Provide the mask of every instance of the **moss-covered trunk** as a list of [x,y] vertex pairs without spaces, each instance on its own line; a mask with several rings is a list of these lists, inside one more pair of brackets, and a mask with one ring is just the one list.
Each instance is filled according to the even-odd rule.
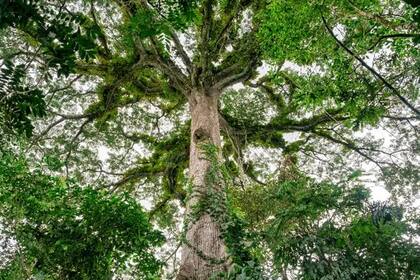
[[223,191],[217,184],[211,184],[205,179],[210,167],[210,162],[203,152],[202,145],[211,144],[219,148],[221,144],[217,102],[217,97],[211,97],[207,95],[205,91],[196,90],[192,93],[189,101],[191,117],[191,142],[190,151],[189,172],[192,183],[192,192],[187,204],[186,214],[185,217],[187,225],[186,239],[182,249],[182,256],[181,265],[177,279],[209,279],[219,272],[225,271],[227,266],[226,263],[227,256],[225,244],[221,236],[221,231],[214,215],[211,215],[199,206],[204,200],[209,198],[209,193],[219,193]]

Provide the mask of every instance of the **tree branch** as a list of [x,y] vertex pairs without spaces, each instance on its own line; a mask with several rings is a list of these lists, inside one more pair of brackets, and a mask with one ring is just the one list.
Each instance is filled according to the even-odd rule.
[[203,17],[201,29],[200,48],[200,59],[202,71],[203,74],[206,75],[209,62],[209,55],[210,51],[209,48],[210,34],[213,23],[212,21],[213,13],[213,4],[214,0],[205,0],[203,4]]
[[124,177],[116,182],[106,185],[103,186],[103,188],[113,187],[110,191],[111,192],[115,192],[118,188],[127,183],[133,180],[149,176],[152,174],[156,176],[162,176],[164,175],[164,171],[157,172],[153,172],[140,170],[134,170],[136,171],[131,171],[130,174],[125,175]]
[[65,119],[72,120],[77,120],[87,118],[91,118],[95,116],[95,113],[77,114],[63,114],[56,112],[50,111],[51,114],[57,115]]
[[371,51],[372,50],[383,40],[391,38],[410,38],[419,37],[420,35],[420,34],[407,34],[402,33],[398,34],[392,34],[380,36],[378,40],[367,50]]
[[408,100],[399,93],[396,88],[395,88],[384,78],[374,69],[371,67],[363,60],[359,57],[351,50],[342,43],[334,34],[332,30],[328,25],[324,17],[325,16],[321,16],[323,23],[327,30],[329,34],[333,37],[337,44],[341,47],[349,54],[358,61],[364,67],[369,71],[378,79],[388,88],[390,89],[392,93],[398,97],[402,103],[403,103],[414,112],[419,116],[420,116],[420,111],[413,106],[413,105],[408,102]]
[[357,15],[371,19],[389,28],[394,29],[398,26],[397,25],[382,16],[375,14],[371,14],[367,12],[364,11],[358,7],[357,6],[352,0],[347,0],[347,2],[354,8],[357,13]]
[[237,83],[242,82],[250,78],[252,73],[252,68],[250,64],[246,65],[241,72],[232,74],[222,79],[215,83],[212,87],[215,90],[212,92],[219,92],[219,93],[224,89],[232,85]]
[[99,35],[99,39],[101,43],[104,48],[105,53],[105,57],[109,58],[111,54],[110,50],[108,46],[107,40],[104,34],[102,29],[99,24],[96,17],[95,12],[94,4],[93,0],[90,0],[90,13],[95,24],[101,31]]
[[[226,44],[226,35],[230,30],[232,26],[232,24],[234,20],[238,15],[240,10],[241,10],[241,0],[235,0],[234,6],[231,10],[231,12],[222,30],[219,34],[214,44],[215,46],[215,51],[216,53],[225,48]],[[249,1],[250,5],[251,1]]]
[[69,159],[73,150],[77,145],[75,145],[75,143],[80,135],[83,133],[85,126],[94,120],[94,118],[89,118],[85,120],[79,128],[78,132],[75,134],[71,141],[69,145],[69,150],[64,161],[65,166],[66,170],[66,176],[67,178],[69,174],[68,165]]
[[191,88],[188,78],[182,72],[176,64],[169,58],[164,57],[160,52],[156,42],[154,38],[151,38],[151,42],[152,48],[154,55],[149,55],[150,59],[148,59],[148,64],[157,68],[171,80],[177,88],[187,96],[190,88]]
[[278,94],[275,93],[275,89],[270,86],[269,86],[264,83],[268,80],[266,76],[260,79],[257,83],[252,83],[248,82],[246,85],[251,87],[254,88],[260,89],[260,90],[268,95],[270,101],[276,106],[279,111],[283,112],[287,107],[283,94],[278,93]]
[[317,130],[313,129],[311,132],[321,137],[331,141],[335,143],[340,144],[354,151],[360,155],[367,159],[373,163],[378,166],[381,171],[384,171],[383,168],[379,162],[375,160],[364,152],[362,150],[360,147],[358,147],[352,143],[337,139],[333,137],[327,133]]
[[159,211],[164,208],[167,204],[172,198],[171,196],[167,195],[164,199],[157,203],[154,208],[149,211],[148,216],[148,220],[151,221],[154,215]]
[[188,72],[191,73],[192,69],[192,63],[188,55],[182,45],[175,31],[171,31],[170,34],[173,41],[178,54],[181,58],[186,67]]
[[66,118],[62,117],[48,125],[46,129],[44,130],[39,134],[34,137],[29,146],[30,149],[37,141],[38,141],[42,138],[49,133],[50,130],[65,120],[65,119]]

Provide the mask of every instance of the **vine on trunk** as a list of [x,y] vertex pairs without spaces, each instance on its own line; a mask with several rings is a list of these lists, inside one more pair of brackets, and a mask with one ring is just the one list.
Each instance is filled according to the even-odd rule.
[[[197,204],[193,206],[192,210],[184,222],[184,227],[181,239],[188,246],[193,249],[196,254],[211,264],[220,264],[227,263],[229,267],[227,271],[212,276],[216,279],[235,279],[239,275],[248,279],[262,279],[262,272],[256,260],[252,255],[251,250],[254,244],[255,235],[253,236],[247,231],[245,222],[235,211],[230,202],[228,194],[228,188],[233,184],[228,170],[225,165],[220,161],[218,148],[216,145],[208,143],[201,143],[200,148],[210,164],[206,174],[205,182],[206,186],[206,192],[200,194],[200,199]],[[222,238],[226,244],[228,256],[222,259],[216,259],[206,255],[204,252],[190,244],[186,238],[186,234],[188,227],[200,218],[203,214],[209,214],[214,221],[219,225]],[[187,189],[188,194],[187,199],[191,199],[195,191],[194,187],[191,182]]]

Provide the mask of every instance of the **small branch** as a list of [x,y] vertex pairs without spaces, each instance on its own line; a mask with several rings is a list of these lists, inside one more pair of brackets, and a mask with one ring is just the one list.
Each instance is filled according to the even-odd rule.
[[382,40],[392,38],[410,38],[419,37],[420,35],[420,34],[390,34],[388,35],[384,35],[379,37],[379,38],[368,50],[370,51],[374,49]]
[[235,0],[235,2],[234,6],[231,10],[231,12],[222,30],[219,34],[215,42],[216,52],[220,52],[219,51],[224,49],[226,45],[226,34],[230,31],[233,22],[238,15],[240,10],[245,8],[253,2],[249,1],[247,5],[243,6],[242,5],[241,0]]
[[154,215],[164,207],[165,207],[170,200],[171,200],[171,196],[166,196],[163,200],[157,203],[155,207],[151,210],[149,212],[149,216],[148,218],[149,222],[151,221]]
[[176,256],[177,251],[178,251],[182,244],[182,242],[179,242],[175,250],[165,259],[163,263],[168,263],[166,262],[170,260],[168,259],[170,259],[174,256]]
[[385,115],[382,117],[386,118],[399,121],[416,120],[419,118],[415,116],[409,116],[405,117],[399,116]]
[[347,0],[347,1],[355,10],[359,16],[365,17],[369,19],[371,19],[389,28],[394,29],[396,26],[396,24],[388,20],[382,16],[374,14],[370,14],[370,13],[364,11],[358,7],[357,6],[352,0]]
[[393,86],[374,69],[371,67],[363,60],[359,57],[351,50],[342,43],[334,34],[332,30],[328,25],[324,17],[325,16],[321,16],[323,23],[327,30],[329,34],[333,37],[337,44],[341,47],[349,54],[358,61],[364,67],[369,71],[378,79],[388,88],[390,89],[392,93],[398,97],[402,103],[403,103],[419,116],[420,116],[420,111],[413,106],[413,105],[409,103],[407,99],[400,94]]
[[99,35],[99,39],[101,43],[104,48],[105,54],[106,57],[110,57],[111,53],[109,48],[108,45],[107,40],[97,20],[95,13],[94,5],[93,0],[91,0],[90,3],[90,13],[94,22],[97,27],[101,29],[101,31]]
[[76,147],[75,143],[80,135],[83,133],[85,126],[94,120],[93,118],[89,118],[84,122],[83,122],[78,131],[74,136],[71,141],[69,145],[69,150],[64,161],[64,162],[66,169],[66,177],[68,177],[69,173],[68,166],[68,162],[74,147]]
[[112,193],[116,191],[119,187],[134,179],[140,178],[146,175],[143,173],[139,173],[137,174],[133,174],[129,175],[114,183],[109,184],[104,186],[105,187],[111,187],[112,185],[112,189],[109,191]]
[[360,155],[367,159],[373,163],[378,166],[381,171],[384,171],[383,168],[379,162],[375,160],[371,157],[362,151],[362,149],[358,147],[351,143],[346,142],[335,138],[328,134],[327,133],[315,130],[312,130],[313,133],[321,137],[331,141],[335,143],[340,144],[354,151]]
[[99,165],[100,169],[101,170],[98,170],[90,168],[84,170],[85,172],[102,173],[109,175],[116,176],[122,176],[125,174],[123,173],[118,173],[110,171],[104,170],[102,167],[102,165]]
[[[230,29],[231,26],[233,21],[236,16],[236,15],[234,12],[229,18],[227,21],[227,22],[223,29],[220,33],[218,37],[215,42],[215,46],[219,48],[217,49],[221,49],[225,46],[224,42],[222,45],[221,42],[222,40]],[[220,43],[220,47],[219,45]]]
[[147,177],[151,175],[159,176],[163,176],[165,172],[161,171],[152,172],[142,171],[139,170],[135,171],[133,169],[133,173],[127,174],[122,178],[116,182],[105,185],[104,184],[103,188],[113,187],[112,188],[109,192],[114,192],[121,186],[133,180],[138,179],[143,177]]
[[284,112],[286,110],[287,106],[283,94],[278,93],[276,94],[274,88],[265,84],[266,80],[267,80],[266,77],[262,77],[257,83],[252,83],[248,82],[246,85],[260,90],[268,95],[269,99],[277,108],[280,112]]
[[56,93],[60,91],[66,90],[72,88],[72,85],[78,80],[82,77],[82,75],[78,75],[68,83],[65,87],[60,87],[62,88],[55,89],[49,92],[49,94],[51,94],[47,103],[47,107],[49,106],[53,99]]
[[45,130],[42,131],[39,135],[35,136],[32,142],[31,146],[47,134],[53,128],[65,120],[66,119],[62,117],[60,118],[49,125],[48,126]]
[[58,113],[59,112],[48,111],[53,114],[61,117],[65,119],[72,120],[77,120],[87,118],[92,118],[96,115],[94,113],[78,114],[71,115]]

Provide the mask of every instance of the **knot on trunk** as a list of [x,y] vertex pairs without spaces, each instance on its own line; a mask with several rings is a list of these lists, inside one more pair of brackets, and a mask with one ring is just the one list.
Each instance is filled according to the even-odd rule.
[[206,142],[210,143],[210,133],[206,130],[203,128],[199,128],[194,131],[193,139],[195,144],[205,143]]

